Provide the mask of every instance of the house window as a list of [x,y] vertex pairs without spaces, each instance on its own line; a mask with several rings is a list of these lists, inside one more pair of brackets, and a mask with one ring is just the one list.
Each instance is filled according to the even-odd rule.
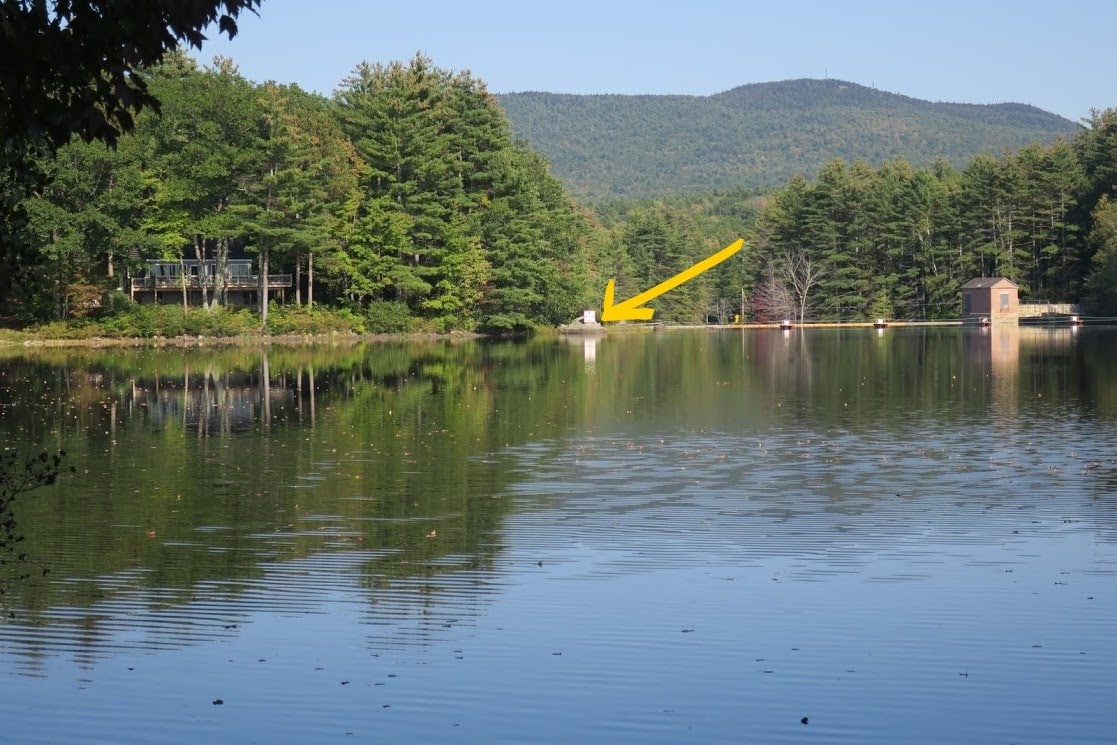
[[972,295],[969,293],[964,293],[963,298],[963,312],[968,315],[971,311],[972,305]]
[[1000,311],[1008,311],[1009,307],[1009,292],[1001,292],[999,298],[1000,296]]

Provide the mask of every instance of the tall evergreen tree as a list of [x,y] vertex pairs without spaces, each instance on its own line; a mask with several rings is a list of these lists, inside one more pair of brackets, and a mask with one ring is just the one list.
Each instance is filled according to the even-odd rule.
[[[659,202],[634,211],[619,231],[617,239],[631,257],[631,274],[627,283],[622,284],[618,278],[617,298],[636,295],[683,271],[710,254],[709,241],[702,239],[692,218],[686,211]],[[703,323],[708,313],[716,309],[714,287],[710,275],[706,273],[692,279],[656,299],[656,320]]]
[[144,241],[135,228],[143,193],[143,185],[134,141],[126,139],[115,150],[99,142],[87,143],[78,139],[59,149],[53,158],[44,159],[42,169],[48,177],[44,184],[24,205],[28,217],[27,236],[45,262],[38,275],[41,285],[37,298],[45,303],[42,312],[58,318],[80,315],[100,304],[106,291],[123,288],[124,269],[130,253]]
[[484,326],[499,331],[521,331],[542,320],[561,319],[581,298],[583,265],[571,255],[584,250],[574,209],[540,158],[513,144],[506,120],[484,85],[467,73],[450,73],[434,67],[429,59],[419,55],[406,64],[360,65],[335,94],[335,115],[367,166],[363,182],[363,197],[350,237],[351,252],[364,258],[356,263],[337,261],[330,265],[340,271],[360,271],[366,265],[372,273],[345,282],[349,292],[403,302],[436,328]]
[[1086,301],[1090,312],[1110,316],[1117,315],[1117,199],[1105,194],[1099,199],[1092,216],[1092,228],[1090,239],[1096,252],[1093,259],[1093,268],[1086,285]]
[[[148,225],[159,226],[169,250],[184,236],[190,241],[200,276],[204,262],[215,249],[242,235],[242,216],[230,209],[243,198],[244,187],[259,170],[260,155],[253,87],[226,61],[219,61],[217,67],[199,71],[187,57],[171,57],[155,71],[150,85],[163,102],[161,117],[145,116],[138,124],[138,133],[150,147],[149,164],[150,178],[158,184]],[[204,281],[200,282],[203,306],[212,307]],[[223,277],[228,273],[219,260],[216,272]]]
[[1025,276],[1037,299],[1065,299],[1079,295],[1083,276],[1084,263],[1080,254],[1081,243],[1077,227],[1070,221],[1077,194],[1082,191],[1084,176],[1071,146],[1064,141],[1050,146],[1029,145],[1009,158],[1015,165],[1019,174],[1018,185],[1022,239],[1028,259]]
[[998,159],[988,155],[979,155],[972,160],[962,173],[962,185],[960,210],[974,276],[1003,276],[1019,283],[1025,293],[1030,291],[1025,272],[1027,261],[1022,245],[1023,223],[1020,213],[1020,175],[1015,163],[1008,159]]

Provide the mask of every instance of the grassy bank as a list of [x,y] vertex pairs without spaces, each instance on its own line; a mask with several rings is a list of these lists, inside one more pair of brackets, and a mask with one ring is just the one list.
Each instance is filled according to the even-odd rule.
[[95,315],[15,329],[11,328],[0,329],[0,344],[31,344],[54,345],[79,344],[102,345],[125,344],[175,344],[184,345],[262,341],[292,341],[315,337],[351,337],[355,338],[446,335],[443,329],[427,328],[409,317],[404,306],[391,303],[381,303],[361,314],[346,310],[274,305],[269,309],[267,324],[262,327],[256,314],[247,309],[217,308],[210,310],[169,305],[141,305],[128,303]]
[[361,314],[346,310],[273,304],[269,309],[267,324],[262,327],[257,315],[250,309],[219,307],[208,310],[195,307],[185,309],[178,305],[146,305],[124,302],[100,312],[82,317],[27,327],[22,332],[41,339],[126,338],[147,338],[182,336],[222,336],[341,333],[398,333],[413,330],[405,307],[385,302]]

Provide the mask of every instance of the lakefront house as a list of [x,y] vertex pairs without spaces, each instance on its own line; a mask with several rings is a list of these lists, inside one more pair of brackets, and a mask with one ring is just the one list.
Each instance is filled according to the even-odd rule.
[[[153,259],[147,261],[147,269],[131,279],[130,296],[135,302],[148,304],[163,303],[181,303],[185,289],[188,305],[197,305],[201,303],[203,288],[211,294],[216,286],[216,262],[212,259],[207,259],[200,264],[197,260],[170,261]],[[254,270],[251,259],[243,258],[231,259],[227,261],[226,285],[229,305],[236,307],[252,306],[257,304],[261,277]],[[268,289],[269,299],[282,299],[288,289],[293,287],[292,274],[268,274]]]

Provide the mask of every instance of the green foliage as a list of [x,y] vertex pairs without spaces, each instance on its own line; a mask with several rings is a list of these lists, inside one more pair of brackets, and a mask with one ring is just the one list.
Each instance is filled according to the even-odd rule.
[[208,312],[202,309],[192,309],[182,316],[182,325],[183,333],[188,336],[231,337],[253,334],[258,329],[258,324],[251,312],[245,309],[218,308]]
[[145,238],[136,228],[143,197],[143,183],[135,140],[130,139],[114,149],[98,142],[86,143],[76,140],[59,149],[53,158],[43,160],[40,168],[49,181],[21,205],[28,216],[26,235],[38,248],[43,264],[35,276],[39,286],[35,295],[42,315],[62,319],[85,314],[88,302],[74,302],[84,295],[86,301],[98,299],[100,292],[110,286],[113,279],[110,273],[127,267],[129,253],[145,243]]
[[1094,259],[1094,268],[1086,287],[1086,300],[1091,312],[1108,316],[1117,316],[1117,201],[1104,194],[1099,201],[1092,216],[1093,228],[1090,238],[1097,250]]
[[84,319],[77,319],[66,321],[53,321],[32,328],[33,337],[49,340],[60,340],[64,339],[73,340],[89,339],[98,337],[97,328]]
[[[1023,296],[1053,302],[1078,301],[1090,269],[1088,258],[1108,245],[1102,230],[1087,243],[1080,214],[1087,180],[1072,143],[1058,142],[1048,146],[1031,145],[999,158],[979,154],[959,173],[943,161],[918,170],[902,159],[890,161],[875,169],[862,162],[833,161],[824,166],[815,182],[797,176],[773,195],[759,222],[760,253],[773,257],[807,257],[819,275],[805,302],[806,316],[817,319],[847,320],[877,317],[916,318],[958,318],[961,285],[977,276],[1006,276],[1020,285]],[[777,273],[792,292],[797,278],[786,260],[778,263]],[[1096,278],[1090,281],[1094,296],[1105,283]],[[755,278],[769,277],[763,264],[755,269]]]
[[255,333],[258,325],[252,313],[245,309],[218,308],[211,311],[199,308],[191,308],[185,311],[178,305],[140,305],[118,297],[97,317],[52,322],[33,328],[35,336],[46,339],[133,338],[172,337],[181,336],[234,337]]
[[275,335],[310,335],[340,333],[366,333],[365,320],[348,309],[338,309],[310,308],[272,303],[268,313],[266,332]]
[[[153,72],[151,86],[163,100],[162,115],[143,117],[136,128],[145,156],[145,176],[153,187],[143,218],[143,228],[158,238],[155,242],[164,247],[160,259],[186,258],[189,249],[199,264],[206,258],[207,244],[216,246],[219,265],[227,258],[228,241],[253,235],[254,225],[239,208],[251,203],[266,156],[259,144],[260,111],[253,85],[238,74],[231,62],[219,60],[214,69],[198,70],[190,59],[171,56]],[[223,302],[221,286],[214,286],[214,303]],[[201,305],[210,306],[210,301],[203,287]],[[217,276],[222,278],[226,267],[218,265]]]
[[1087,128],[1074,142],[1074,150],[1085,176],[1085,191],[1083,199],[1083,210],[1088,213],[1093,211],[1103,196],[1107,195],[1114,196],[1117,191],[1117,109],[1093,110],[1087,122]]
[[22,343],[26,338],[26,334],[17,330],[5,328],[0,328],[0,345],[9,344],[15,344]]
[[892,301],[890,296],[886,290],[879,290],[873,298],[872,303],[869,309],[869,317],[873,319],[891,319],[894,315],[894,311]]
[[[120,307],[93,318],[51,322],[32,328],[33,338],[57,340],[75,340],[99,338],[165,338],[182,337],[231,338],[259,336],[260,330],[257,317],[248,309],[217,308],[212,310],[189,308],[185,312],[179,304],[142,305],[126,301]],[[379,300],[356,313],[348,309],[312,308],[271,303],[265,333],[276,335],[307,335],[341,333],[352,334],[375,333],[401,333],[409,330],[410,319],[406,305]]]
[[157,63],[167,52],[186,45],[200,49],[205,38],[202,31],[214,23],[231,38],[237,33],[236,19],[242,10],[255,11],[261,0],[204,0],[187,3],[151,3],[144,0],[128,0],[107,4],[5,0],[0,28],[0,66],[4,71],[0,110],[0,136],[6,142],[25,137],[44,139],[56,147],[66,144],[73,133],[88,141],[96,139],[114,143],[122,131],[131,130],[133,115],[143,107],[159,108],[159,100],[149,92],[141,68]]
[[875,166],[900,157],[921,168],[944,158],[958,169],[979,153],[998,153],[1034,142],[1048,143],[1081,130],[1077,124],[1027,105],[1003,104],[989,106],[927,102],[829,78],[748,85],[707,97],[670,95],[572,95],[530,92],[498,95],[516,133],[551,160],[556,173],[576,196],[597,200],[658,197],[690,192],[744,187],[773,189],[797,174],[815,176],[829,160],[864,161]]
[[[171,53],[143,78],[163,102],[161,118],[144,113],[115,149],[76,141],[56,150],[35,149],[35,175],[0,172],[1,197],[18,208],[0,216],[1,258],[0,291],[8,324],[38,320],[43,338],[230,336],[264,332],[297,334],[475,330],[514,335],[568,321],[584,308],[599,307],[607,280],[617,279],[618,299],[641,293],[745,235],[741,253],[655,300],[656,320],[698,323],[741,316],[833,319],[957,317],[959,285],[976,275],[1009,275],[1033,298],[1064,302],[1088,296],[1104,306],[1110,257],[1103,201],[1114,193],[1117,115],[1099,111],[1073,139],[991,155],[1028,138],[1048,140],[1074,126],[1025,106],[980,107],[927,104],[829,80],[741,88],[713,97],[503,97],[516,122],[520,103],[539,127],[561,122],[563,106],[583,106],[565,130],[578,146],[618,161],[580,169],[568,182],[618,180],[595,212],[574,203],[543,157],[516,140],[496,98],[472,75],[441,70],[420,54],[408,62],[358,66],[330,100],[278,83],[252,84],[225,58],[203,69],[181,53]],[[200,282],[201,308],[188,291],[160,290],[174,305],[135,306],[124,296],[125,284],[150,256],[174,263],[194,282],[188,263],[214,264],[213,282]],[[294,290],[265,291],[227,273],[236,250],[257,258],[256,275],[291,274]],[[743,175],[757,167],[772,179],[799,172],[769,195]],[[228,307],[234,282],[238,292],[255,293],[258,315]],[[683,192],[655,200],[626,201],[615,196],[668,190]],[[611,136],[633,133],[635,145],[594,134],[600,116]],[[650,176],[625,171],[659,158]],[[929,161],[912,132],[939,156]],[[820,153],[860,155],[822,161]],[[763,144],[775,132],[780,147]]]
[[58,314],[58,302],[50,302],[51,277],[42,276],[58,269],[29,245],[24,234],[29,218],[24,200],[41,194],[52,178],[42,170],[42,161],[74,139],[115,144],[122,133],[132,129],[136,114],[143,108],[159,109],[159,101],[148,89],[144,69],[177,48],[201,48],[205,29],[216,23],[220,32],[232,37],[237,33],[236,20],[242,10],[255,11],[260,0],[198,0],[188,3],[155,3],[133,0],[105,3],[4,0],[0,10],[0,146],[0,301],[24,321]]
[[338,90],[335,100],[338,119],[366,165],[362,199],[344,248],[321,262],[328,283],[359,309],[378,299],[407,304],[420,327],[442,330],[481,328],[504,332],[529,331],[536,323],[564,321],[585,295],[585,225],[542,159],[513,142],[503,115],[481,83],[466,73],[453,74],[436,68],[421,54],[406,64],[360,65]]
[[410,312],[406,304],[398,301],[377,301],[371,302],[363,308],[364,329],[370,333],[403,333],[409,331],[411,322]]
[[[230,204],[230,212],[236,216],[239,234],[250,236],[263,273],[270,270],[273,260],[301,268],[303,261],[310,266],[314,256],[344,250],[345,225],[353,220],[365,168],[353,146],[330,115],[326,100],[305,93],[296,87],[266,83],[257,90],[256,108],[257,130],[253,144],[260,157],[253,162],[240,187],[239,198]],[[267,299],[261,296],[259,304],[261,314],[266,324]]]
[[[693,220],[686,212],[658,203],[632,212],[615,237],[619,248],[628,254],[617,277],[617,298],[632,297],[679,273],[705,258],[719,247],[711,247],[700,235]],[[704,273],[655,300],[656,320],[690,323],[702,323],[712,304],[712,274]]]
[[[564,319],[585,301],[590,227],[538,156],[513,143],[506,120],[482,83],[468,74],[442,71],[424,57],[384,66],[361,65],[332,102],[290,86],[249,84],[225,58],[202,70],[182,53],[172,53],[145,76],[145,85],[162,100],[162,116],[141,115],[132,135],[121,137],[116,150],[77,142],[42,160],[47,185],[23,203],[28,219],[18,227],[23,248],[10,259],[30,269],[18,279],[27,288],[18,308],[24,319],[68,321],[40,327],[45,336],[204,334],[241,330],[219,314],[215,319],[127,309],[117,302],[92,325],[76,320],[99,304],[103,292],[123,289],[121,273],[142,270],[141,256],[179,263],[181,273],[213,261],[212,281],[163,295],[176,296],[214,312],[228,303],[228,256],[242,246],[259,260],[255,274],[293,274],[295,302],[352,309],[352,324],[390,330],[411,327],[398,316],[402,306],[421,328],[474,330],[485,326],[490,315],[523,329]],[[277,326],[295,329],[336,324],[289,317]],[[269,293],[256,291],[261,326],[268,327]]]

